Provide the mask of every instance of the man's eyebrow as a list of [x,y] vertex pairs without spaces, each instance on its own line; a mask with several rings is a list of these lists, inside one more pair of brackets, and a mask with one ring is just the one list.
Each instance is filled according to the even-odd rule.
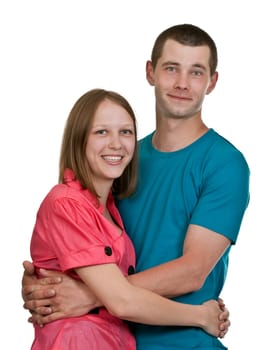
[[202,64],[198,63],[194,64],[193,63],[192,67],[199,68],[203,69],[204,70],[208,69]]
[[180,63],[172,61],[167,61],[163,63],[162,66],[170,66],[168,65],[180,66]]
[[[167,61],[162,64],[163,67],[170,66],[176,66],[178,67],[182,65],[178,62],[172,61]],[[199,63],[195,63],[190,66],[193,68],[199,68],[203,70],[207,70],[207,69],[203,64]]]

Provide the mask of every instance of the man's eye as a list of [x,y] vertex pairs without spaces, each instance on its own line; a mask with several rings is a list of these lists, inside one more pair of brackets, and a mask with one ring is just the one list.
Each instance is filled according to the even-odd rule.
[[203,74],[202,71],[198,71],[196,70],[192,72],[192,75],[199,76],[201,76]]
[[176,67],[170,66],[169,66],[165,68],[167,69],[166,70],[170,72],[175,72],[176,71]]

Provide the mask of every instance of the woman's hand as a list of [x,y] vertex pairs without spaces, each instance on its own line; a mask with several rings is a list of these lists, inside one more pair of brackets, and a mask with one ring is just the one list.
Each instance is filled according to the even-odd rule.
[[230,319],[229,320],[230,315],[229,311],[226,307],[223,300],[220,298],[219,297],[218,301],[221,312],[219,316],[219,320],[221,321],[219,329],[220,331],[218,338],[224,338],[224,337],[227,333],[231,324]]
[[225,306],[222,301],[221,301],[210,300],[202,304],[202,306],[205,310],[205,321],[203,326],[202,327],[206,332],[220,338],[223,338],[226,334],[230,325],[229,316],[229,312],[225,307]]

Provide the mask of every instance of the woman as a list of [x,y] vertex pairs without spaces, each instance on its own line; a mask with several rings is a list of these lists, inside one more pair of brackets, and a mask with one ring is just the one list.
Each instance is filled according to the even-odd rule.
[[137,136],[135,116],[128,102],[117,93],[100,89],[94,89],[81,96],[71,110],[64,132],[60,160],[59,184],[52,188],[42,203],[39,209],[31,241],[31,255],[38,276],[40,268],[62,271],[77,279],[81,279],[89,288],[103,306],[84,316],[58,320],[41,327],[35,324],[35,338],[31,350],[77,350],[91,349],[100,350],[135,350],[135,340],[125,320],[156,325],[176,325],[201,327],[207,332],[215,336],[219,334],[219,317],[221,310],[217,302],[212,300],[201,305],[188,305],[175,302],[143,289],[133,286],[127,281],[126,276],[135,272],[135,253],[131,242],[126,233],[120,216],[114,202],[114,196],[121,198],[131,195],[135,190],[137,171]]

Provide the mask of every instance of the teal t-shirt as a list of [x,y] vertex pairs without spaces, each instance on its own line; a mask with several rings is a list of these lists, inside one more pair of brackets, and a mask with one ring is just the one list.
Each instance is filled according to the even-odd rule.
[[[186,148],[173,152],[160,152],[152,146],[152,134],[139,141],[139,178],[137,192],[131,197],[117,203],[126,228],[134,244],[137,257],[137,272],[177,258],[182,255],[184,241],[188,225],[194,224],[208,228],[229,238],[235,244],[243,216],[249,200],[249,169],[246,161],[242,154],[229,142],[211,128],[207,133]],[[178,349],[187,350],[196,348],[201,350],[226,349],[219,340],[209,335],[199,328],[181,327],[150,326],[137,324],[134,328],[138,350],[173,350]],[[229,249],[215,267],[200,290],[174,299],[185,303],[199,304],[209,299],[217,299],[223,287],[226,276],[228,264]]]

